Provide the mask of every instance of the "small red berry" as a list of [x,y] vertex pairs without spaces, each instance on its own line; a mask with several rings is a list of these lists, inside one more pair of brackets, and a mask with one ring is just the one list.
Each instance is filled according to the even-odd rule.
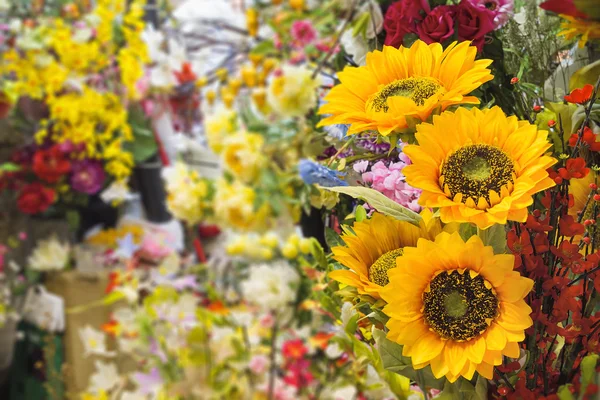
[[499,388],[498,386],[498,393],[502,396],[506,396],[508,393],[508,388],[504,386],[500,386]]
[[541,215],[541,211],[536,209],[536,210],[533,211],[533,213],[534,217],[539,218]]
[[556,126],[556,121],[554,120],[549,120],[548,123],[548,127],[552,128]]
[[593,190],[597,190],[598,186],[594,183],[590,183],[589,186],[589,188]]
[[537,113],[541,112],[542,110],[542,106],[538,105],[534,105],[533,107],[533,111]]
[[518,84],[517,83],[521,80],[517,77],[513,77],[510,82],[511,82],[512,85]]
[[558,185],[562,184],[563,182],[563,178],[559,176],[558,176],[554,178],[554,182]]
[[587,244],[589,244],[591,241],[590,237],[589,237],[585,236],[587,237],[582,238],[582,241]]
[[597,194],[593,196],[594,201],[600,202],[600,194]]
[[593,220],[588,219],[584,221],[583,224],[584,226],[588,226],[593,224]]

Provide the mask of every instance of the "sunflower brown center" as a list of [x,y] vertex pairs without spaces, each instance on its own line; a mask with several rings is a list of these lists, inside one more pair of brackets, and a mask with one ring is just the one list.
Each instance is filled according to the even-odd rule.
[[423,105],[427,99],[436,94],[442,87],[435,79],[423,77],[419,78],[409,77],[411,78],[399,79],[385,86],[369,99],[367,106],[372,110],[378,112],[382,111],[387,112],[389,108],[386,100],[390,97],[399,96],[408,98],[412,100],[418,105]]
[[369,267],[369,280],[383,287],[387,285],[389,281],[387,271],[392,268],[396,267],[396,259],[404,253],[401,247],[400,249],[396,249],[383,254]]
[[500,198],[503,189],[510,191],[516,177],[514,165],[510,157],[499,148],[488,144],[476,144],[462,147],[450,155],[443,164],[439,180],[441,186],[449,197],[454,199],[458,194],[461,202],[466,203],[470,197],[476,205],[482,197],[488,205],[492,207],[491,192],[495,192],[496,198]]
[[443,338],[458,341],[465,341],[476,337],[487,329],[492,321],[498,314],[499,302],[490,285],[481,275],[471,274],[469,270],[452,270],[454,271],[443,272],[433,278],[430,283],[427,291],[423,293],[424,313],[425,320],[432,330],[439,334]]

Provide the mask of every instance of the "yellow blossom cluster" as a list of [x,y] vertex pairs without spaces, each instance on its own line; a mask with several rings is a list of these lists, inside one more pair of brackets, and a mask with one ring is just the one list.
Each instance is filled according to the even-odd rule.
[[177,218],[191,225],[197,224],[207,217],[212,207],[212,198],[213,192],[211,183],[199,175],[197,171],[191,169],[182,162],[179,162],[163,171],[166,184],[167,198],[167,206],[170,212]]
[[[60,17],[40,18],[34,27],[24,25],[21,29],[16,47],[3,54],[0,66],[0,74],[12,77],[11,88],[13,96],[30,98],[42,102],[48,111],[48,117],[40,121],[36,139],[40,143],[49,138],[58,143],[71,142],[74,146],[84,147],[79,157],[101,160],[105,163],[106,172],[116,180],[123,180],[129,176],[134,163],[132,154],[124,148],[125,143],[133,140],[132,130],[128,122],[127,101],[139,99],[136,83],[144,74],[144,66],[149,60],[146,47],[141,37],[144,26],[143,17],[145,0],[135,0],[127,7],[127,0],[99,0],[91,13],[81,17],[79,26]],[[123,21],[116,29],[115,22],[119,20]]]
[[239,256],[255,260],[266,261],[272,260],[278,253],[289,259],[295,259],[301,254],[308,254],[311,250],[311,240],[306,238],[302,238],[297,234],[292,234],[284,241],[280,240],[279,236],[273,232],[269,232],[262,234],[247,234],[239,235],[229,242],[226,248],[227,253],[232,256]]

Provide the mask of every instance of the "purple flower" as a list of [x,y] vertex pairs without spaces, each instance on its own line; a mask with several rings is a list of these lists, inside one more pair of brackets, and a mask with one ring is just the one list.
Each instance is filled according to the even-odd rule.
[[98,193],[102,189],[106,176],[102,165],[99,161],[87,160],[73,162],[72,169],[73,173],[71,177],[71,184],[74,190],[83,193],[91,195]]
[[153,368],[148,374],[140,373],[134,373],[133,378],[139,387],[141,393],[147,395],[156,393],[162,385],[164,381],[160,374],[160,372],[157,368]]

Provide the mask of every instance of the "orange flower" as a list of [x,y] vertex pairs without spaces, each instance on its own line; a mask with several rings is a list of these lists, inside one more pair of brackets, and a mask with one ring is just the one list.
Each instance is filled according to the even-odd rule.
[[571,103],[580,104],[584,104],[588,102],[591,98],[592,94],[594,90],[594,86],[590,84],[586,84],[583,88],[579,89],[574,89],[570,94],[564,97],[565,101]]

